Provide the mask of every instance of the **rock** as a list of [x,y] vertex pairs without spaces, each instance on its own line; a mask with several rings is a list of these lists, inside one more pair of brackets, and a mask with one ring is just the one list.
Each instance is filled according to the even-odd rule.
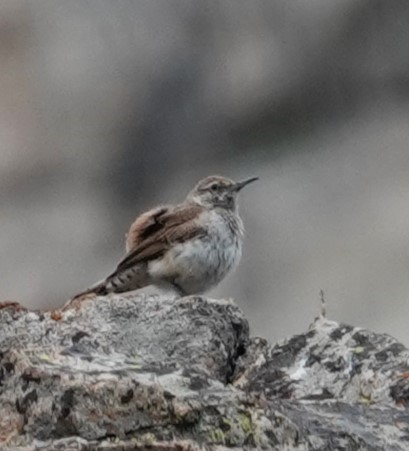
[[239,308],[232,303],[195,296],[178,299],[130,294],[125,296],[114,295],[84,302],[79,310],[71,310],[61,314],[33,312],[12,304],[0,310],[0,446],[2,450],[189,450],[214,449],[330,450],[334,449],[363,450],[409,450],[409,416],[407,406],[409,399],[409,351],[392,337],[318,318],[306,332],[274,345],[261,338],[250,338],[248,324]]

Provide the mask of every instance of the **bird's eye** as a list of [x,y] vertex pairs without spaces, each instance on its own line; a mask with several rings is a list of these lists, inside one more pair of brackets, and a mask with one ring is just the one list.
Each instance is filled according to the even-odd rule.
[[215,190],[216,192],[218,188],[218,184],[216,183],[212,183],[214,184],[210,185],[210,190],[214,192]]

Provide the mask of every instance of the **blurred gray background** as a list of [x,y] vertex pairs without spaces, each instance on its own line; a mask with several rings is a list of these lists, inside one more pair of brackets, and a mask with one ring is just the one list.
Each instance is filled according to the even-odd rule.
[[324,289],[330,318],[390,333],[409,344],[409,100],[409,9],[407,1],[353,0],[202,1],[180,0],[2,0],[0,7],[0,300],[17,300],[30,307],[59,307],[74,293],[107,275],[124,253],[124,234],[135,216],[155,203],[180,201],[199,178],[214,173],[236,178],[258,175],[261,180],[242,193],[241,209],[247,230],[243,260],[240,269],[210,295],[235,298],[250,320],[253,332],[274,340],[303,330],[319,312],[319,289]]

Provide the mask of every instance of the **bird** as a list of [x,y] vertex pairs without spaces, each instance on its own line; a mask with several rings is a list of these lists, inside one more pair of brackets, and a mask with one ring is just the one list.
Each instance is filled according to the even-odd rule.
[[103,296],[112,293],[124,293],[151,285],[173,290],[180,296],[184,296],[203,293],[214,287],[226,277],[238,264],[241,258],[244,227],[238,211],[238,194],[245,186],[259,179],[254,177],[237,182],[226,177],[214,175],[201,179],[188,194],[183,202],[177,205],[160,205],[140,215],[132,224],[126,237],[126,254],[109,276],[70,299],[63,309],[68,309],[90,295]]

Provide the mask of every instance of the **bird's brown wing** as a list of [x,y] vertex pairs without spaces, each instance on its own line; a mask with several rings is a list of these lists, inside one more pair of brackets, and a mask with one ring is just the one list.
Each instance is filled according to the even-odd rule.
[[126,237],[126,251],[129,252],[138,246],[143,240],[151,235],[156,231],[161,229],[163,226],[161,219],[165,213],[167,213],[174,207],[168,206],[159,206],[151,210],[140,215],[132,224]]
[[165,253],[173,243],[177,243],[185,241],[195,237],[203,236],[206,232],[203,228],[197,225],[196,219],[204,209],[197,205],[183,205],[178,207],[161,207],[166,209],[165,211],[154,209],[144,214],[134,222],[132,234],[136,238],[133,242],[133,246],[117,267],[115,273],[125,270],[140,262],[154,259],[159,257]]

